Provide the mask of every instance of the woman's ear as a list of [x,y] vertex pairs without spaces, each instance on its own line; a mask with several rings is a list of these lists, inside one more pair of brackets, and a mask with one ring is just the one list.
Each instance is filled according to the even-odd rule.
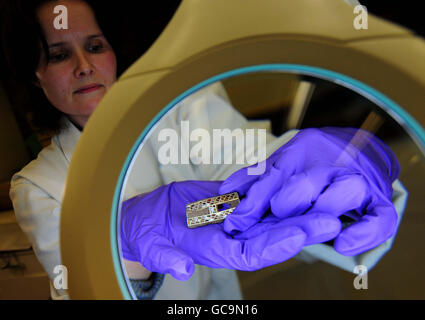
[[39,88],[41,88],[41,85],[39,80],[37,76],[36,76],[34,80],[32,82],[33,85]]

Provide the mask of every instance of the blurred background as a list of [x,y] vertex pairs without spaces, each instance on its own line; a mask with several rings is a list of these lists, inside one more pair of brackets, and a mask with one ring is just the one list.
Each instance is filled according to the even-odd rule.
[[[223,82],[232,104],[249,119],[270,120],[272,133],[279,135],[291,128],[301,128],[327,126],[348,126],[359,127],[363,125],[388,144],[399,159],[402,169],[400,179],[409,192],[407,206],[393,247],[369,274],[367,290],[356,290],[353,285],[355,275],[320,261],[302,262],[295,259],[255,272],[238,272],[244,297],[248,299],[425,299],[425,293],[425,193],[425,158],[402,126],[366,98],[346,88],[324,80],[302,75],[278,73],[258,73],[227,79]],[[38,134],[30,124],[23,105],[30,104],[28,90],[12,79],[13,70],[8,70],[0,50],[0,192],[0,299],[49,299],[49,287],[47,276],[35,257],[30,244],[17,225],[8,194],[10,178],[31,160],[36,158],[42,148],[50,143],[51,133]],[[116,4],[100,1],[92,1],[103,13],[99,17],[102,30],[107,28],[112,36],[110,42],[118,48],[119,73],[125,70],[150,47],[171,18],[181,1],[162,1],[158,4],[146,6],[132,0],[117,9]],[[360,1],[373,14],[408,28],[421,37],[425,37],[425,27],[419,1],[394,2]],[[0,14],[5,4],[7,0],[0,0]],[[417,108],[424,108],[421,100]]]

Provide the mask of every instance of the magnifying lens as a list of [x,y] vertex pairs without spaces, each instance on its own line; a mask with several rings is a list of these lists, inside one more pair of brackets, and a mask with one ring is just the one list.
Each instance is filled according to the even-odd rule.
[[[400,180],[409,192],[410,200],[424,201],[417,197],[420,173],[425,171],[425,110],[419,104],[425,99],[425,42],[409,31],[369,15],[368,29],[359,31],[353,28],[353,8],[344,1],[273,1],[263,2],[236,0],[230,3],[223,0],[209,1],[184,0],[165,30],[145,55],[126,71],[106,95],[90,119],[75,150],[68,174],[61,216],[61,245],[63,264],[67,266],[69,277],[69,291],[71,299],[134,299],[125,274],[119,252],[119,209],[126,180],[133,160],[142,149],[157,126],[186,99],[217,83],[223,84],[234,107],[247,116],[256,116],[249,103],[239,100],[237,92],[247,85],[247,78],[264,84],[272,78],[275,83],[291,83],[293,96],[279,98],[287,101],[286,107],[263,107],[257,115],[266,116],[274,112],[281,112],[281,117],[273,129],[278,135],[288,129],[327,125],[348,125],[361,127],[372,131],[392,148],[401,162],[402,170]],[[337,93],[351,99],[328,105],[319,100]],[[404,207],[406,199],[402,197],[400,210],[407,214]],[[409,177],[403,174],[418,172]]]

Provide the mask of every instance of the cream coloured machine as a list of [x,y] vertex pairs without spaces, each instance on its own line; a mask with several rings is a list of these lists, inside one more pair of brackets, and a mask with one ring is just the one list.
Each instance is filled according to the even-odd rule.
[[180,101],[201,88],[218,81],[257,72],[282,72],[316,77],[345,87],[358,93],[377,105],[402,127],[418,150],[425,154],[425,107],[425,42],[409,30],[371,15],[368,16],[368,29],[358,30],[352,25],[356,15],[350,2],[339,0],[231,0],[184,0],[162,34],[147,52],[125,72],[104,98],[86,126],[73,156],[66,185],[61,218],[61,243],[63,264],[67,266],[69,277],[69,291],[71,299],[131,299],[119,253],[117,220],[120,196],[125,174],[132,156],[156,122]]

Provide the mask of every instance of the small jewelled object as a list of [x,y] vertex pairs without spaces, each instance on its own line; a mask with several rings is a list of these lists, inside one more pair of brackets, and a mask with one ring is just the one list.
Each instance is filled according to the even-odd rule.
[[218,196],[204,199],[194,202],[190,203],[186,205],[186,210],[187,224],[189,228],[194,228],[210,224],[219,223],[225,220],[226,216],[232,212],[240,202],[238,192],[233,192],[231,193],[225,194]]

